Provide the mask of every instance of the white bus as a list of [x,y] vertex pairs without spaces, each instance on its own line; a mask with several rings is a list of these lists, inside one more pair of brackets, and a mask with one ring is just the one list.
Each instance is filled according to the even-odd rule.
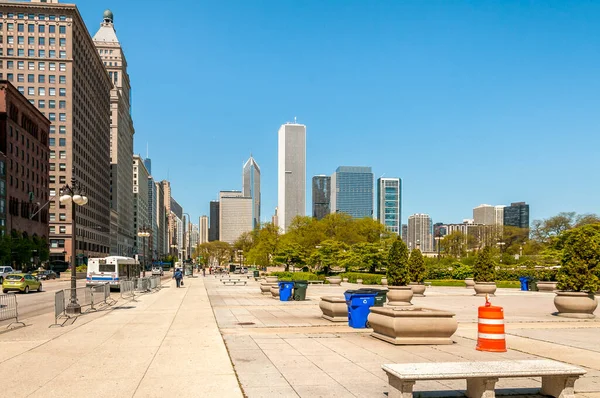
[[86,286],[92,286],[108,282],[113,287],[118,287],[121,280],[128,280],[139,277],[141,269],[138,261],[134,258],[119,256],[110,256],[103,258],[89,258],[88,261],[86,281]]

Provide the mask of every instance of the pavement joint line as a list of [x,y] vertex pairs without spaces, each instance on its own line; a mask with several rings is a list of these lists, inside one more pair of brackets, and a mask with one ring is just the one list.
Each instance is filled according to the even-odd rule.
[[169,325],[169,327],[166,331],[161,342],[148,364],[132,395],[133,398],[135,396],[150,367],[154,361],[168,334],[168,333],[172,326],[178,314],[189,291],[186,287],[184,295]]

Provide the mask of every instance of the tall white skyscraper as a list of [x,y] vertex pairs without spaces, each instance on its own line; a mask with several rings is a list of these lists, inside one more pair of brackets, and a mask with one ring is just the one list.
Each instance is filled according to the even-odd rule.
[[252,198],[252,210],[253,228],[255,229],[260,226],[260,207],[261,203],[260,184],[260,169],[254,158],[251,155],[243,167],[243,196]]
[[204,215],[200,217],[199,222],[199,242],[200,244],[209,242],[209,221],[208,216]]
[[408,220],[408,235],[407,244],[410,250],[418,248],[423,252],[431,252],[433,249],[433,239],[432,222],[430,216],[426,214],[412,214]]
[[306,126],[301,124],[291,123],[286,123],[280,127],[278,134],[278,221],[281,230],[284,234],[295,216],[305,216],[306,184]]

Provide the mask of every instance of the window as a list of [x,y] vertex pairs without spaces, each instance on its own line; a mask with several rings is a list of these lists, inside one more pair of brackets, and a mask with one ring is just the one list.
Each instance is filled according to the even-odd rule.
[[35,95],[35,88],[33,87],[28,87],[28,95]]
[[45,104],[45,100],[39,100],[38,103],[38,108],[42,109],[45,108],[46,102]]
[[62,100],[60,100],[59,103],[59,109],[66,109],[66,101]]
[[[39,37],[38,40],[38,45],[43,46],[45,45],[45,37]],[[32,38],[31,36],[30,38]]]
[[35,55],[35,50],[33,49],[28,49],[28,57],[34,57]]
[[38,90],[38,95],[41,96],[45,96],[46,94],[46,92],[45,87],[39,87]]
[[[7,68],[9,69],[13,69],[14,67],[14,61],[7,61]],[[2,66],[2,62],[0,59],[0,69]]]
[[45,75],[41,74],[42,75],[38,75],[38,83],[45,83]]
[[38,17],[39,20],[45,20],[45,14],[39,14]]
[[14,29],[14,24],[12,23],[7,23],[7,30],[9,31],[13,31]]
[[59,56],[61,59],[65,59],[66,57],[66,51],[59,51]]
[[60,38],[59,40],[59,44],[61,47],[65,47],[66,45],[66,38]]
[[46,67],[45,69],[45,62],[38,62],[38,69],[41,71],[45,71]]
[[49,90],[49,95],[51,96],[55,96],[56,94],[56,89],[54,87],[50,87]]
[[49,33],[55,33],[55,30],[56,26],[54,25],[49,25]]
[[18,24],[17,25],[17,31],[20,32],[24,32],[24,24],[20,23]]
[[53,113],[49,113],[48,118],[51,121],[55,121],[56,119],[56,114],[52,112]]
[[34,33],[35,31],[35,25],[31,24],[28,24],[28,32],[30,33]]
[[66,221],[66,214],[64,213],[59,213],[59,220],[62,221]]
[[66,71],[66,63],[59,63],[59,71]]
[[34,83],[35,81],[35,75],[33,74],[28,74],[28,82],[30,83]]
[[[50,139],[49,137],[49,146],[55,146],[55,138],[51,137]],[[53,159],[55,158],[53,153],[51,153],[51,158]]]
[[66,234],[66,226],[59,226],[59,233],[62,234]]
[[17,77],[17,81],[20,82],[24,82],[24,74],[18,74]]
[[[24,36],[18,36],[17,39],[18,44],[20,45],[24,45],[24,38],[25,40]],[[9,44],[11,44],[10,42]]]
[[[17,51],[17,55],[21,57],[24,57],[25,54],[24,49],[18,49]],[[14,50],[10,48],[6,50],[9,56],[14,55]]]
[[35,38],[33,37],[28,37],[28,45],[35,45]]
[[17,64],[17,69],[24,70],[24,61],[18,61]]
[[66,138],[59,138],[59,146],[63,147],[66,146]]
[[59,33],[62,34],[66,34],[66,26],[62,25],[63,26],[59,26]]
[[59,171],[66,171],[66,164],[64,163],[60,163],[59,166]]
[[62,159],[66,159],[66,151],[62,150],[60,151],[59,152],[59,158]]
[[7,43],[10,44],[14,44],[14,36],[7,36]]
[[56,82],[55,75],[49,75],[49,83],[51,84],[55,84]]
[[45,33],[45,25],[39,25],[38,28],[38,32],[41,33]]
[[43,58],[47,57],[46,56],[46,54],[45,50],[38,50],[38,57]]
[[64,88],[59,88],[59,96],[66,96],[66,89]]
[[28,62],[28,69],[31,70],[35,70],[35,62]]
[[56,169],[56,165],[54,163],[50,163],[49,166],[49,170],[51,171],[55,171]]
[[64,75],[60,75],[59,78],[59,83],[62,84],[66,84],[66,76]]
[[23,86],[19,86],[18,89],[19,92],[23,95],[25,95],[25,91]]
[[59,134],[66,134],[66,126],[59,126]]
[[66,114],[64,113],[60,113],[59,116],[59,121],[64,122],[66,122]]
[[56,58],[56,51],[54,50],[49,50],[49,58]]
[[49,62],[49,70],[51,71],[55,71],[56,69],[56,63],[54,62]]
[[49,227],[49,231],[51,234],[55,234],[56,229],[55,226],[51,226]]
[[[49,216],[50,221],[56,221],[56,217],[55,213],[50,213]],[[51,240],[51,247],[58,247],[58,240]]]
[[65,184],[66,182],[66,176],[59,176],[59,183],[61,184]]
[[50,134],[54,134],[55,132],[55,127],[56,126],[52,125],[51,124],[49,132]]
[[56,39],[52,37],[50,38],[49,39],[49,45],[51,46],[55,46],[56,42]]
[[[56,106],[56,101],[54,100],[49,100],[49,104],[48,104],[50,109],[54,109]],[[52,88],[49,89],[52,90]]]
[[60,21],[66,21],[66,16],[64,15],[60,15],[59,18]]

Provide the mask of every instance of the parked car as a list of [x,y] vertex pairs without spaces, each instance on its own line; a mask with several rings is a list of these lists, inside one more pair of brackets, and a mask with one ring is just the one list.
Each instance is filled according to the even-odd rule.
[[152,275],[155,276],[162,276],[164,275],[164,271],[162,267],[153,267],[152,270]]
[[3,283],[7,275],[15,272],[11,266],[0,266],[0,284]]
[[22,292],[26,294],[33,290],[42,291],[42,283],[36,278],[29,274],[25,274],[21,273],[19,274],[11,274],[7,275],[3,282],[2,287],[3,293],[7,293],[10,291],[18,291]]
[[37,274],[37,278],[40,280],[46,280],[55,279],[57,278],[57,274],[54,271],[50,270],[42,270],[44,271],[39,271]]

